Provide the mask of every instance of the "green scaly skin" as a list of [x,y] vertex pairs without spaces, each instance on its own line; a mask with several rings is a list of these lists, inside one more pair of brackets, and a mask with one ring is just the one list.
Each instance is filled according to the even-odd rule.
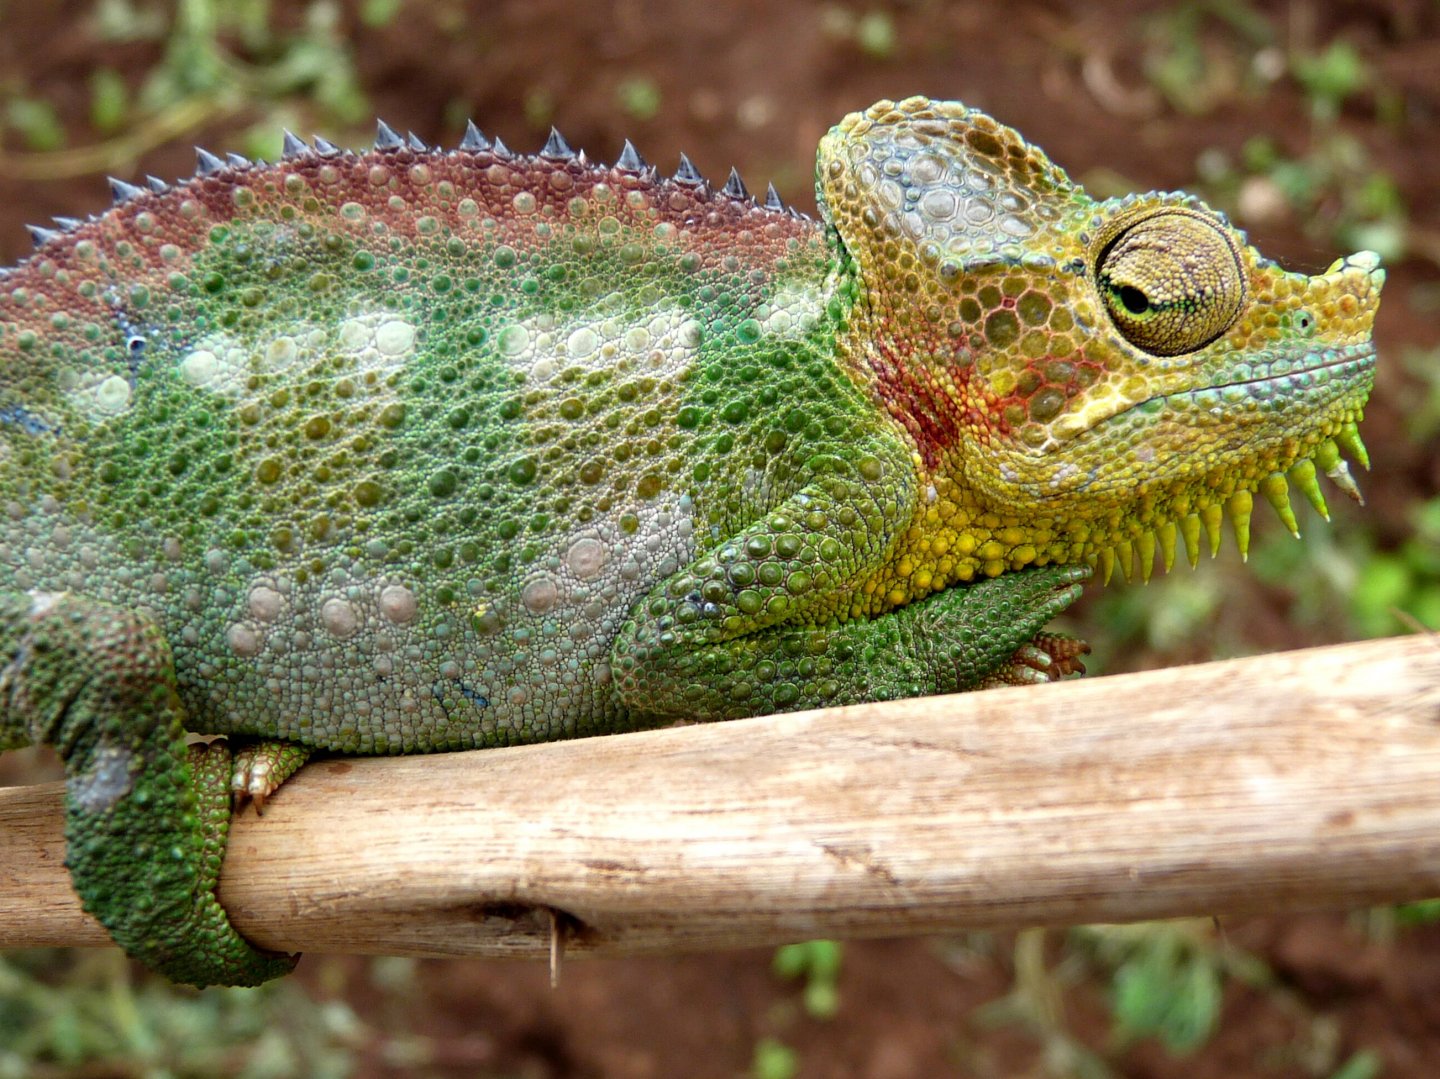
[[[291,967],[239,937],[214,899],[227,819],[227,786],[262,799],[313,751],[400,753],[476,748],[1058,677],[1079,670],[1080,644],[1042,631],[1092,571],[1173,562],[1178,536],[1195,551],[1228,510],[1243,548],[1253,491],[1289,517],[1288,482],[1319,501],[1315,464],[1352,490],[1339,449],[1364,457],[1355,428],[1373,376],[1370,330],[1384,273],[1366,252],[1311,278],[1283,272],[1195,199],[1162,193],[1096,203],[1016,133],[965,107],[916,98],[849,117],[823,140],[816,176],[823,223],[683,175],[663,181],[628,151],[614,167],[588,163],[555,139],[537,156],[515,156],[471,134],[458,152],[413,149],[383,129],[375,151],[356,155],[290,142],[279,165],[228,165],[204,156],[198,176],[163,192],[117,186],[117,205],[101,217],[37,238],[39,251],[0,280],[0,624],[6,664],[0,747],[54,741],[67,763],[69,862],[81,899],[128,951],[182,982],[253,984]],[[257,740],[232,765],[223,746],[186,755],[182,730]]]

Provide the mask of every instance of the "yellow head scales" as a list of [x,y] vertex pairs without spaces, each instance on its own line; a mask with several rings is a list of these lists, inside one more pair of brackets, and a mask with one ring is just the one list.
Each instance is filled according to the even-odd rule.
[[1312,277],[1288,272],[1260,255],[1223,217],[1189,195],[1163,193],[1095,201],[1016,132],[963,105],[913,98],[848,116],[821,143],[817,185],[823,213],[839,238],[856,299],[844,348],[853,373],[909,434],[944,503],[926,527],[949,535],[941,547],[971,547],[971,558],[929,578],[934,584],[1041,563],[1086,558],[1108,570],[1117,556],[1126,573],[1136,552],[1146,577],[1157,544],[1168,569],[1179,532],[1196,558],[1202,528],[1216,546],[1222,508],[1230,511],[1242,551],[1247,547],[1251,493],[1260,490],[1294,532],[1286,475],[1324,512],[1312,460],[1358,498],[1337,447],[1365,462],[1356,428],[1374,376],[1371,329],[1385,275],[1375,254],[1362,251]]

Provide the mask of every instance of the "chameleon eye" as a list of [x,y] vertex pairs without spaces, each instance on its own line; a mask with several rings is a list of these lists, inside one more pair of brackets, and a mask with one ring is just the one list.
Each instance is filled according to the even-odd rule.
[[1158,212],[1124,229],[1101,253],[1095,273],[1108,314],[1126,340],[1152,354],[1170,356],[1193,351],[1216,339],[1231,325],[1239,313],[1244,294],[1244,277],[1235,241],[1215,222],[1193,213],[1170,210]]

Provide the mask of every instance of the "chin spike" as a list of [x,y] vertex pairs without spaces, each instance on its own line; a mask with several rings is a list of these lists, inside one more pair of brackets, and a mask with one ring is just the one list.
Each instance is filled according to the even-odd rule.
[[1180,522],[1181,533],[1186,547],[1187,558],[1192,569],[1197,568],[1201,550],[1201,522],[1198,516],[1193,513],[1182,518]]
[[1314,456],[1315,462],[1326,474],[1329,479],[1344,493],[1358,503],[1363,505],[1363,498],[1349,472],[1348,465],[1340,455],[1338,447],[1334,441],[1328,440],[1321,444]]
[[1370,460],[1368,451],[1360,437],[1356,423],[1346,423],[1334,437],[1334,441],[1344,452],[1365,470],[1370,471]]
[[777,212],[782,212],[787,208],[774,187],[773,183],[769,183],[767,187],[765,202],[765,209]]
[[307,156],[311,153],[311,148],[301,139],[289,130],[283,130],[281,160],[292,160]]
[[743,200],[749,199],[749,193],[736,168],[732,166],[726,182],[721,191],[731,199]]
[[575,152],[556,127],[552,126],[545,144],[539,152],[539,156],[552,160],[561,161],[569,160],[575,157]]
[[1289,471],[1290,478],[1323,519],[1328,521],[1330,517],[1329,510],[1318,483],[1316,468],[1313,461],[1307,458],[1296,462]]
[[1348,464],[1342,460],[1334,470],[1327,470],[1327,476],[1339,489],[1359,505],[1364,505],[1364,498],[1350,473]]
[[1262,480],[1259,490],[1275,511],[1282,523],[1294,538],[1299,538],[1300,534],[1295,516],[1290,503],[1288,482],[1282,473],[1276,472],[1267,476]]
[[1135,553],[1133,543],[1128,539],[1118,541],[1115,545],[1116,559],[1122,575],[1127,583],[1134,579],[1134,563]]
[[1115,550],[1109,546],[1098,552],[1099,558],[1099,567],[1102,584],[1108,585],[1113,575],[1115,567]]
[[1154,532],[1146,531],[1138,538],[1136,549],[1139,560],[1140,575],[1143,582],[1148,583],[1152,576],[1153,572],[1156,547],[1156,538]]
[[1168,574],[1173,568],[1176,556],[1177,540],[1177,527],[1174,521],[1168,521],[1156,528],[1156,535],[1159,541],[1164,571]]
[[1235,492],[1226,503],[1229,512],[1236,541],[1243,561],[1248,561],[1248,550],[1250,534],[1250,524],[1253,508],[1253,498],[1250,492],[1242,489]]
[[313,135],[314,150],[319,156],[326,157],[337,156],[342,152],[339,146],[318,135]]
[[145,193],[144,189],[140,187],[114,177],[107,177],[113,203],[116,205],[120,205]]
[[35,247],[39,248],[54,239],[59,237],[63,234],[58,230],[35,225],[25,225]]
[[1223,520],[1223,507],[1217,503],[1203,507],[1200,511],[1200,516],[1203,523],[1208,541],[1209,551],[1212,558],[1218,554],[1221,538],[1221,527]]

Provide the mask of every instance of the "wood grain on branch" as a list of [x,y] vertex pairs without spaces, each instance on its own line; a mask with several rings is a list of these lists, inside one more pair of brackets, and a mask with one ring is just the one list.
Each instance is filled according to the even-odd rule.
[[[555,911],[570,953],[667,952],[771,943],[814,937],[896,936],[949,930],[1343,907],[1440,895],[1440,641],[1415,636],[1041,687],[897,702],[477,753],[312,762],[270,802],[262,819],[247,811],[233,829],[220,897],[245,935],[277,951],[545,956]],[[60,785],[0,790],[0,945],[106,943],[105,934],[79,910],[62,866]]]

